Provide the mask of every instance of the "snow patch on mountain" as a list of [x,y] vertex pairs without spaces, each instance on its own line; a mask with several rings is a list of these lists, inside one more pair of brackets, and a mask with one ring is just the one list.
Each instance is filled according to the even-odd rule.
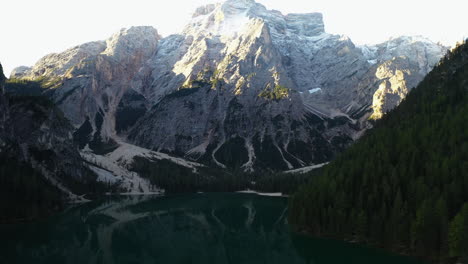
[[198,163],[188,161],[181,158],[173,157],[163,153],[156,152],[123,142],[119,142],[119,147],[110,153],[103,155],[94,154],[89,148],[84,148],[81,154],[82,158],[88,162],[88,167],[98,175],[98,181],[113,184],[117,183],[119,187],[125,190],[123,193],[132,194],[156,194],[165,191],[151,185],[148,179],[142,178],[138,173],[128,170],[130,169],[135,157],[142,157],[151,160],[167,160],[172,162],[177,165],[192,169],[193,173],[197,173],[197,169],[205,166]]
[[289,174],[304,174],[309,172],[323,167],[330,163],[326,162],[328,163],[319,164],[311,166],[309,166],[297,169],[285,171],[284,173]]
[[322,89],[320,88],[313,88],[315,89],[310,89],[309,92],[309,94],[312,94],[317,93],[322,91]]
[[[438,61],[445,52],[445,48],[421,37],[399,37],[380,44],[356,46],[348,37],[326,33],[322,13],[286,14],[268,8],[251,0],[229,0],[198,8],[190,21],[181,33],[161,39],[152,27],[137,27],[119,31],[107,40],[83,44],[59,54],[47,55],[30,70],[18,68],[18,73],[26,78],[58,77],[52,98],[77,128],[84,127],[88,119],[93,132],[89,137],[102,139],[103,143],[116,141],[120,147],[103,158],[117,166],[109,171],[121,175],[136,156],[157,160],[165,159],[195,171],[201,165],[146,149],[148,148],[216,165],[222,168],[229,167],[223,153],[226,147],[239,147],[245,157],[239,159],[244,169],[250,171],[258,164],[265,164],[260,153],[267,143],[285,169],[324,162],[322,153],[329,159],[349,143],[335,145],[331,142],[347,142],[360,136],[369,126],[368,117],[379,118],[398,104]],[[116,131],[117,123],[128,122],[128,115],[133,122],[122,131]],[[119,138],[125,138],[130,142],[143,148],[122,142]],[[307,147],[307,151],[298,151],[297,144]],[[327,150],[318,150],[317,145],[324,145]],[[307,157],[297,157],[305,153],[314,153]],[[231,142],[235,137],[242,141]]]

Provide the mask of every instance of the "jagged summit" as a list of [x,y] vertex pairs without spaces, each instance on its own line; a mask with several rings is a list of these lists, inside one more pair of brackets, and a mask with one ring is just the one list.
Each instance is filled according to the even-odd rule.
[[183,32],[188,33],[197,32],[197,29],[205,31],[215,35],[232,35],[236,32],[243,30],[245,25],[254,20],[260,20],[268,25],[270,29],[281,34],[289,33],[292,34],[297,34],[305,36],[316,36],[325,32],[324,29],[323,17],[321,13],[293,14],[284,15],[280,12],[275,10],[269,10],[264,6],[252,0],[229,0],[222,3],[206,5],[197,9],[193,15],[193,19]]
[[221,11],[222,14],[231,15],[242,13],[248,13],[249,10],[255,7],[259,8],[267,9],[263,5],[259,4],[252,0],[227,0],[227,1],[214,4],[210,4],[202,6],[196,9],[192,17],[194,18],[196,17],[209,15],[214,11]]
[[106,41],[106,50],[102,53],[110,56],[114,56],[125,57],[134,50],[153,51],[157,43],[161,37],[156,29],[150,26],[141,26],[137,27],[131,27],[128,29],[122,29]]
[[[369,126],[368,117],[379,118],[400,103],[411,88],[417,84],[445,52],[446,48],[418,37],[401,37],[377,45],[357,46],[347,37],[326,33],[322,14],[316,13],[286,15],[250,0],[229,0],[222,3],[208,5],[198,8],[182,32],[162,39],[152,27],[138,27],[122,30],[107,40],[84,44],[61,53],[46,56],[31,69],[24,68],[15,70],[16,77],[52,79],[55,83],[53,92],[47,93],[59,106],[77,129],[82,148],[96,152],[104,147],[113,147],[123,141],[143,147],[176,155],[222,168],[240,167],[246,171],[261,167],[285,170],[329,161],[337,153],[361,135]],[[229,153],[239,153],[235,157]]]
[[[115,60],[121,60],[121,58],[127,58],[136,50],[144,51],[143,53],[153,52],[157,43],[161,38],[156,29],[150,26],[135,26],[137,27],[124,28],[114,34],[108,39],[104,41],[97,41],[85,43],[71,48],[63,52],[49,54],[40,59],[33,67],[21,66],[14,69],[10,74],[10,78],[26,78],[33,79],[42,76],[63,76],[69,72],[69,70],[80,64],[83,60],[100,55],[104,55],[111,57]],[[147,56],[152,54],[144,54]]]

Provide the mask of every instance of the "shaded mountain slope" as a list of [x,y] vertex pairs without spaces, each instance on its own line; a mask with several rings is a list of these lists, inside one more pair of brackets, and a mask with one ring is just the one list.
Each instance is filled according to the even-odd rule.
[[328,166],[325,167],[323,173],[315,178],[290,199],[290,221],[299,229],[304,229],[312,234],[322,236],[332,236],[374,244],[402,252],[446,262],[457,259],[466,262],[468,255],[468,143],[468,44],[463,44],[447,55],[440,63],[400,105],[376,124],[375,128]]
[[[0,122],[0,181],[1,209],[2,215],[0,221],[5,221],[13,219],[27,219],[45,215],[60,208],[65,201],[78,202],[84,200],[80,195],[95,193],[102,193],[110,188],[97,182],[97,175],[91,171],[81,157],[77,147],[73,142],[72,134],[73,128],[64,117],[62,112],[47,99],[42,97],[20,96],[10,97],[4,94],[5,77],[0,79],[2,91],[0,97],[0,107],[2,111],[2,118]],[[0,78],[4,73],[0,72]]]

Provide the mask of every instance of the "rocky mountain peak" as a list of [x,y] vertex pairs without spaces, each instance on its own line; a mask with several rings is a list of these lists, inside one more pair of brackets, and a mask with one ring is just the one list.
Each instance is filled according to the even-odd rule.
[[290,14],[284,16],[281,12],[274,10],[269,10],[264,6],[252,0],[229,0],[222,3],[203,6],[197,9],[194,14],[192,22],[188,25],[184,31],[185,34],[198,35],[197,33],[207,33],[216,36],[233,36],[237,33],[244,30],[246,25],[255,20],[262,20],[274,33],[283,34],[287,33],[310,37],[320,35],[325,32],[322,13]]
[[[111,56],[118,60],[126,57],[130,54],[136,51],[142,51],[146,53],[153,52],[157,44],[161,37],[159,35],[156,29],[150,26],[140,26],[138,27],[132,27],[128,29],[122,29],[111,37],[106,42],[107,47],[103,54]],[[145,54],[147,56],[151,54]]]
[[20,66],[15,68],[14,68],[10,74],[10,78],[21,78],[23,76],[33,68],[26,66]]
[[32,68],[24,66],[17,67],[12,72],[10,78],[26,78],[33,79],[42,76],[46,76],[50,77],[55,76],[65,76],[70,70],[78,65],[83,61],[92,59],[99,55],[104,55],[122,63],[122,59],[134,59],[134,56],[143,57],[148,57],[153,54],[158,42],[161,38],[156,29],[150,26],[139,26],[126,29],[122,29],[105,41],[96,41],[82,44],[71,48],[61,53],[53,53],[45,56],[38,61]]
[[[374,46],[356,46],[349,38],[326,33],[322,13],[285,14],[250,0],[228,0],[222,3],[206,5],[197,9],[182,33],[161,39],[153,27],[134,27],[119,31],[106,41],[84,44],[61,53],[47,56],[36,64],[32,70],[16,69],[26,76],[38,77],[64,76],[51,96],[78,130],[82,148],[97,151],[115,146],[107,143],[126,141],[133,144],[222,167],[239,166],[249,171],[255,167],[273,167],[280,170],[326,162],[336,153],[362,134],[367,127],[369,117],[379,118],[401,102],[411,88],[415,86],[444,54],[445,49],[421,37],[400,37]],[[239,157],[228,156],[240,152]]]
[[217,11],[213,13],[218,13],[217,16],[229,16],[239,14],[245,14],[251,9],[255,7],[259,8],[264,9],[266,8],[260,4],[258,4],[252,0],[228,0],[221,3],[204,5],[196,9],[192,17],[195,18],[201,16],[205,16],[210,14],[214,11]]
[[206,15],[214,11],[217,5],[215,4],[208,4],[210,5],[206,5],[198,7],[195,11],[192,16],[192,18],[196,18],[197,17]]

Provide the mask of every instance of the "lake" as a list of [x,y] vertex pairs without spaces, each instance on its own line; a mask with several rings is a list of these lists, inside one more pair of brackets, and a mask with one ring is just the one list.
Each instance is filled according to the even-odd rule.
[[111,198],[86,204],[70,209],[52,218],[34,223],[0,226],[0,263],[62,264],[73,263],[79,264],[142,263],[188,263],[218,264],[229,263],[292,263],[336,264],[348,263],[411,264],[422,263],[413,259],[389,254],[383,251],[337,241],[311,238],[291,233],[287,224],[287,199],[280,197],[268,197],[251,194],[229,193],[201,194],[179,195],[159,197],[141,196]]

